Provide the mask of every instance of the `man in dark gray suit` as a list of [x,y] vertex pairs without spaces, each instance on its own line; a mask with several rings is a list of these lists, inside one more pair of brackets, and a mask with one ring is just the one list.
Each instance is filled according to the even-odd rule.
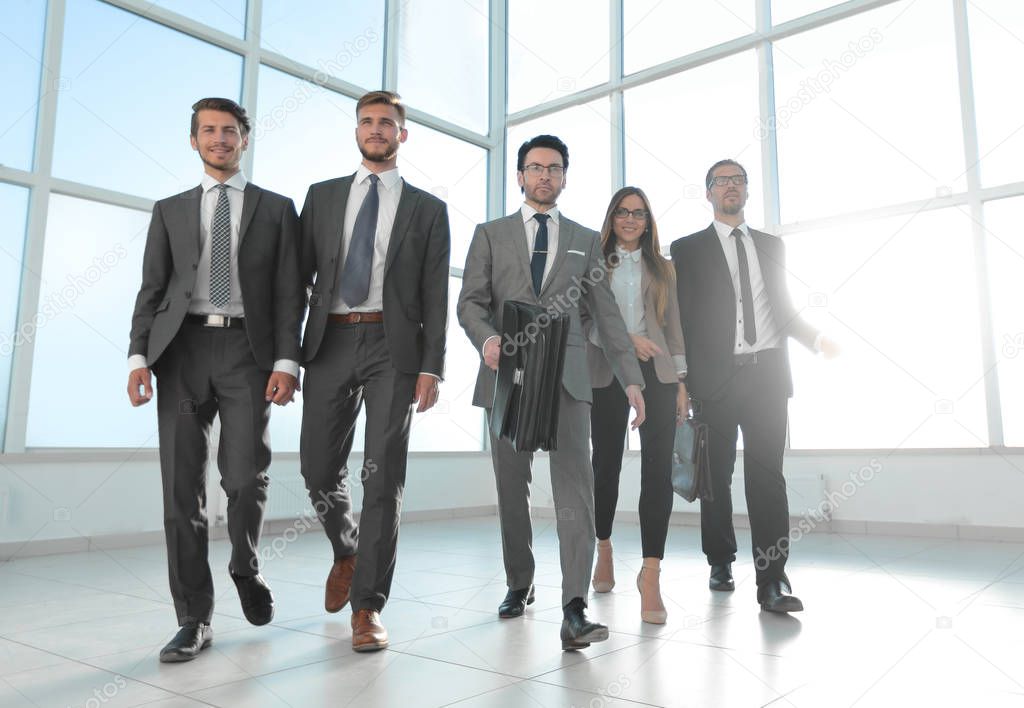
[[[634,349],[608,283],[597,233],[560,215],[556,204],[565,182],[569,150],[556,136],[540,135],[523,144],[518,151],[517,178],[526,202],[514,214],[477,226],[468,254],[458,306],[458,320],[482,356],[473,402],[491,412],[501,346],[516,346],[513,342],[500,342],[503,306],[507,299],[545,306],[549,311],[568,314],[570,321],[558,420],[558,448],[550,452],[551,480],[561,561],[563,620],[561,632],[563,650],[580,649],[608,638],[607,626],[588,621],[584,613],[594,554],[594,482],[589,453],[589,420],[592,392],[580,317],[583,306],[597,329],[615,374],[637,414],[632,427],[644,422],[643,380]],[[509,443],[492,435],[490,441],[495,472],[508,594],[498,610],[501,618],[519,617],[534,599],[534,563],[529,498],[533,453],[517,453]]]
[[[326,583],[325,610],[337,613],[351,598],[354,651],[374,651],[388,646],[388,635],[379,617],[389,596],[395,565],[397,539],[413,405],[422,413],[434,405],[443,371],[448,294],[450,238],[446,203],[402,180],[397,167],[397,149],[406,140],[405,109],[396,93],[374,90],[357,102],[356,142],[364,159],[354,175],[311,185],[301,213],[301,269],[303,281],[311,290],[303,347],[305,386],[301,444],[301,469],[314,506],[333,548],[334,562]],[[354,522],[346,468],[356,421],[365,397],[367,412],[362,480],[363,502],[359,525]]]
[[303,301],[297,261],[297,216],[291,200],[247,182],[238,165],[247,146],[250,123],[244,109],[230,99],[206,98],[193,105],[190,145],[198,152],[206,170],[200,186],[155,203],[143,260],[142,284],[136,300],[130,338],[128,395],[133,406],[143,405],[152,398],[151,372],[156,375],[160,454],[170,586],[181,631],[159,654],[163,662],[188,661],[211,643],[214,590],[208,559],[206,476],[212,421],[219,414],[221,426],[217,463],[228,500],[228,529],[232,550],[229,572],[236,585],[245,617],[256,626],[272,621],[274,599],[259,572],[258,546],[266,498],[271,454],[267,432],[270,404],[287,405],[297,387],[299,340]]

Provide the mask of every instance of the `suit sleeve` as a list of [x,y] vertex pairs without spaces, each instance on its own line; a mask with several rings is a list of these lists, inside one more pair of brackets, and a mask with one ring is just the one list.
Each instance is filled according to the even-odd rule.
[[818,332],[794,307],[786,282],[786,268],[785,243],[780,239],[773,237],[773,241],[775,246],[773,256],[769,266],[774,272],[775,296],[771,305],[776,311],[775,319],[781,335],[795,338],[807,348],[813,351],[815,342]]
[[[590,246],[588,260],[588,276],[585,280],[584,298],[585,306],[582,301],[579,309],[587,308],[597,332],[604,353],[616,377],[624,389],[630,385],[645,386],[642,373],[637,362],[636,352],[609,284],[607,269],[603,263],[597,238],[592,238]],[[597,279],[589,274],[603,273],[604,277]]]
[[423,353],[419,372],[435,375],[443,379],[446,338],[450,252],[450,231],[446,205],[441,203],[430,226],[421,274],[420,285],[423,320]]
[[686,331],[691,321],[694,300],[692,288],[692,281],[687,271],[689,266],[682,238],[673,244],[670,251],[676,274],[677,312],[681,328],[680,335],[685,344],[686,338]]
[[492,255],[490,242],[484,225],[480,224],[476,228],[468,253],[463,274],[462,285],[457,307],[457,316],[460,324],[478,352],[482,352],[484,341],[493,336],[499,336],[492,315]]
[[165,295],[173,266],[168,233],[162,213],[159,201],[154,207],[143,257],[142,282],[135,304],[130,335],[129,356],[147,354],[149,336],[157,309]]
[[316,258],[314,234],[314,190],[312,186],[308,189],[299,220],[300,231],[297,241],[297,248],[299,256],[299,273],[301,286],[305,289],[312,287],[314,275],[316,271]]
[[664,332],[670,356],[685,356],[686,350],[684,337],[682,332],[678,290],[674,281],[673,286],[667,294],[665,312],[665,328]]
[[275,360],[285,359],[296,362],[300,361],[300,331],[305,305],[304,291],[299,272],[299,223],[294,204],[291,199],[285,199],[281,209],[281,218],[274,288],[274,318]]

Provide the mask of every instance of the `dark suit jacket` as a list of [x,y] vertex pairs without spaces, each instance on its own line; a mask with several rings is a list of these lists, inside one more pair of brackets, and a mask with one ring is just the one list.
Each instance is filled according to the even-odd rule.
[[[733,374],[733,356],[736,338],[736,296],[719,237],[712,224],[706,229],[677,240],[671,245],[671,255],[676,271],[681,322],[686,345],[688,369],[687,387],[694,397],[715,400],[723,396],[723,388]],[[811,349],[818,332],[794,309],[786,284],[785,249],[781,238],[750,229],[771,307],[772,315],[782,340],[781,345],[784,357],[784,385],[787,395],[792,395],[792,381],[788,358],[788,337],[793,337]]]
[[[404,181],[386,256],[383,289],[384,328],[392,363],[397,370],[406,373],[429,373],[443,376],[448,298],[450,236],[446,203]],[[337,271],[343,260],[341,252],[345,212],[354,174],[310,186],[301,214],[301,281],[310,289],[309,313],[302,345],[304,361],[314,360],[320,347],[337,282]]]
[[[244,191],[237,258],[247,335],[256,363],[263,369],[272,370],[274,361],[281,359],[299,361],[299,339],[303,306],[303,297],[298,268],[298,221],[293,201],[248,182]],[[178,332],[187,313],[196,279],[200,252],[200,207],[202,188],[196,187],[178,195],[161,200],[155,204],[145,247],[142,283],[136,301],[130,337],[129,355],[145,354],[148,366],[153,367]]]

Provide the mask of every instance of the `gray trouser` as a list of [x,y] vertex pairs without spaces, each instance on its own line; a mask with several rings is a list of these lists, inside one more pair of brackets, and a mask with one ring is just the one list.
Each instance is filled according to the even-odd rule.
[[[577,597],[587,600],[595,547],[594,522],[594,482],[589,449],[589,422],[590,404],[575,399],[562,388],[561,393],[556,450],[550,452],[551,491],[554,502],[562,577],[562,606]],[[507,441],[498,439],[491,432],[490,441],[496,482],[503,553],[507,584],[510,589],[524,589],[534,582],[535,563],[532,551],[532,529],[529,500],[533,454],[528,452],[517,453]]]
[[[301,470],[314,508],[333,547],[334,559],[359,553],[351,590],[352,609],[382,610],[388,598],[394,574],[402,497],[405,483],[410,424],[417,375],[398,372],[392,365],[382,323],[338,324],[329,322],[315,360],[307,363],[303,385],[303,415],[300,446]],[[360,473],[363,489],[363,503],[358,526],[354,523],[346,463],[351,450],[356,421],[364,400],[367,409],[363,468]]]
[[264,396],[269,374],[256,364],[244,329],[213,329],[186,322],[153,368],[157,381],[157,401],[164,516],[170,587],[179,623],[194,622],[209,623],[213,612],[214,588],[208,561],[208,520],[206,506],[206,478],[212,420],[219,414],[221,429],[217,462],[228,501],[228,532],[232,547],[230,570],[240,576],[251,576],[259,572],[258,547],[269,481],[268,472],[271,458],[267,428],[270,412]]

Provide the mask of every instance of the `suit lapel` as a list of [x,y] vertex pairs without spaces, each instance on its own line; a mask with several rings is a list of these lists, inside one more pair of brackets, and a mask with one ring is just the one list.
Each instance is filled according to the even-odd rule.
[[337,268],[339,268],[343,258],[341,251],[343,243],[343,236],[345,212],[349,195],[354,178],[354,174],[336,181],[328,193],[328,203],[326,207],[326,227],[319,231],[322,241],[318,246],[320,252],[318,258],[320,264],[331,263],[331,257],[335,256],[333,268],[322,268],[325,276],[324,283],[335,283],[337,279]]
[[714,225],[712,223],[703,234],[708,266],[719,271],[718,275],[713,278],[712,282],[726,282],[734,300],[736,296],[731,273],[723,250],[723,246]]
[[185,224],[186,245],[189,251],[190,262],[194,263],[198,262],[202,250],[201,221],[201,203],[203,196],[202,186],[198,186],[182,195],[182,212]]
[[529,285],[529,290],[533,292],[530,262],[532,255],[530,251],[525,226],[522,217],[522,211],[517,211],[507,216],[508,224],[507,231],[509,235],[505,246],[510,249],[518,266],[522,276]]
[[[564,262],[571,243],[575,235],[575,231],[571,223],[568,219],[560,218],[560,222],[558,225],[558,246],[555,260],[547,277],[542,285],[541,294],[543,296],[550,284],[553,282],[558,271]],[[549,251],[548,258],[552,257]]]
[[239,248],[240,248],[256,210],[257,206],[262,195],[263,190],[250,182],[246,184],[243,195],[243,203],[239,234]]
[[402,192],[396,213],[390,237],[386,256],[384,272],[386,275],[396,257],[397,252],[407,232],[420,197],[420,190],[410,185],[402,179]]

